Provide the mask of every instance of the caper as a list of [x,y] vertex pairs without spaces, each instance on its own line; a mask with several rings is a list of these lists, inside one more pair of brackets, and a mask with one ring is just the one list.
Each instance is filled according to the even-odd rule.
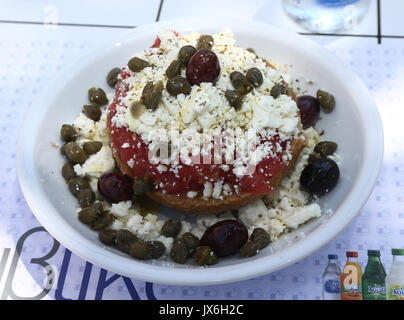
[[257,88],[258,87],[263,83],[263,76],[260,70],[254,67],[248,70],[246,74],[246,77],[251,84],[255,87]]
[[66,146],[67,143],[63,143],[65,144],[62,144],[60,148],[60,152],[62,155],[66,155],[66,154],[65,150]]
[[146,245],[151,249],[151,256],[153,259],[157,259],[159,258],[165,253],[166,249],[166,248],[162,242],[158,241],[145,241]]
[[90,119],[97,122],[101,117],[102,112],[98,104],[92,103],[93,104],[88,104],[83,106],[83,111],[86,116]]
[[128,230],[124,229],[121,229],[117,231],[116,236],[116,242],[118,247],[122,252],[129,253],[130,247],[130,245],[138,240],[137,236]]
[[275,84],[272,88],[270,92],[270,95],[274,98],[276,99],[277,98],[281,95],[283,94],[288,95],[289,93],[289,92],[288,88],[281,84]]
[[85,189],[89,189],[90,187],[88,180],[84,178],[80,177],[73,177],[75,178],[71,178],[68,182],[69,189],[73,195],[77,197],[81,191]]
[[62,175],[66,181],[67,181],[77,176],[74,170],[73,165],[69,162],[62,167]]
[[136,119],[138,118],[145,112],[146,108],[146,107],[143,103],[139,101],[136,101],[132,103],[129,108],[131,115]]
[[108,245],[110,246],[115,244],[116,235],[116,231],[111,229],[101,229],[98,234],[98,237],[101,242],[106,245]]
[[322,141],[317,144],[314,149],[314,152],[318,153],[320,156],[324,158],[328,156],[333,154],[337,149],[338,145],[334,142],[330,141]]
[[166,221],[163,225],[161,230],[161,234],[167,237],[171,237],[175,238],[179,233],[181,231],[182,225],[180,220],[178,219],[173,218]]
[[142,98],[141,96],[142,101],[146,107],[148,109],[155,110],[160,102],[162,97],[163,85],[162,81],[157,81],[157,82],[153,84],[152,82],[147,84],[143,91]]
[[187,232],[182,235],[182,239],[183,241],[186,245],[190,254],[192,255],[195,251],[199,243],[199,238],[190,232]]
[[86,161],[88,157],[84,150],[78,146],[78,144],[74,142],[71,142],[67,143],[65,148],[65,152],[67,156],[71,162],[76,163],[82,164]]
[[176,95],[181,94],[188,95],[191,91],[191,86],[188,80],[183,77],[178,75],[168,80],[166,86],[167,91],[173,96],[178,96]]
[[154,187],[154,183],[151,176],[147,174],[141,177],[135,177],[133,184],[133,187],[134,195],[143,195],[147,193],[152,191]]
[[181,71],[181,63],[178,61],[180,60],[173,60],[170,64],[166,70],[166,75],[169,79],[174,77],[180,75]]
[[97,88],[93,87],[94,88],[89,89],[88,93],[89,101],[93,103],[97,104],[100,106],[102,106],[108,103],[108,100],[105,93],[101,88]]
[[130,70],[134,72],[138,72],[144,69],[145,68],[150,66],[150,64],[146,61],[137,57],[133,57],[135,58],[130,59],[128,63],[128,67]]
[[80,221],[86,224],[91,224],[96,221],[97,218],[101,215],[102,211],[102,205],[99,203],[95,203],[83,209],[79,212],[78,217]]
[[226,90],[225,95],[226,98],[230,105],[231,106],[237,110],[240,108],[243,102],[243,98],[241,93],[239,91],[235,90]]
[[246,257],[250,257],[256,255],[259,250],[259,244],[256,242],[249,240],[240,248],[239,252],[241,256]]
[[129,247],[129,255],[133,257],[134,258],[142,260],[147,260],[152,258],[152,251],[150,247],[143,241],[137,240],[139,241],[132,242]]
[[77,133],[73,126],[65,124],[63,124],[61,128],[61,137],[63,141],[68,142],[75,141],[77,138]]
[[142,91],[142,96],[146,94],[151,93],[153,89],[153,81],[148,81],[150,82],[147,82]]
[[184,46],[179,50],[178,59],[180,63],[184,66],[188,66],[187,65],[190,59],[197,51],[198,50],[194,47],[190,45],[185,45],[187,46]]
[[318,153],[314,152],[312,153],[311,153],[308,159],[308,163],[311,163],[321,158],[322,158]]
[[253,88],[252,86],[247,79],[245,75],[244,76],[241,72],[235,71],[230,74],[230,79],[233,86],[233,87],[243,95],[244,95],[250,92]]
[[256,54],[255,50],[252,48],[248,48],[246,49],[249,53],[250,52],[254,54]]
[[212,36],[210,35],[201,35],[198,40],[196,48],[198,50],[206,49],[207,50],[211,50],[211,49],[213,46],[214,40]]
[[328,112],[328,113],[333,111],[335,107],[335,99],[333,95],[325,91],[319,89],[316,94],[321,106],[324,110],[324,111]]
[[253,231],[253,232],[250,237],[250,240],[258,245],[258,249],[260,250],[266,247],[270,244],[271,240],[270,235],[264,229],[260,228],[255,228]]
[[102,146],[102,142],[96,141],[89,141],[91,142],[86,142],[83,144],[83,148],[87,155],[91,155],[96,153],[101,150]]
[[106,79],[109,86],[113,88],[115,87],[118,81],[118,76],[121,72],[121,69],[119,68],[114,68],[110,70],[110,71],[107,75]]
[[114,219],[114,217],[107,211],[103,211],[99,217],[95,220],[91,226],[91,229],[94,230],[100,230],[105,228],[111,225]]
[[218,257],[212,250],[209,246],[198,246],[195,253],[194,252],[193,259],[195,260],[196,264],[200,266],[207,265],[212,265],[217,263],[218,261]]
[[181,240],[178,239],[174,241],[174,242],[171,249],[170,255],[173,260],[178,263],[183,264],[185,263],[189,256],[189,252],[187,247],[185,243]]
[[79,192],[77,197],[79,204],[81,208],[84,208],[90,205],[95,202],[96,198],[95,193],[90,189],[84,189]]

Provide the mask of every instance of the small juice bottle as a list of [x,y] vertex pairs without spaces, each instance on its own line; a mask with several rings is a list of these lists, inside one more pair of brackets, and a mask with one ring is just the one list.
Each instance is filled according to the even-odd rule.
[[361,284],[362,274],[362,270],[359,264],[357,258],[359,253],[353,251],[346,252],[347,261],[342,271],[340,280],[341,286],[341,300],[362,300]]
[[404,249],[392,249],[393,261],[388,274],[386,278],[387,298],[389,300],[404,300]]
[[368,262],[365,268],[364,273],[362,279],[362,292],[363,300],[386,300],[386,287],[385,283],[386,273],[380,259],[380,250],[368,250]]

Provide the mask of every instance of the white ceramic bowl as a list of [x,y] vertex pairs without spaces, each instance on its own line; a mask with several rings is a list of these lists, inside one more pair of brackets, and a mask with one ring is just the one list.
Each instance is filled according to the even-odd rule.
[[[376,106],[365,87],[355,74],[323,47],[297,34],[268,25],[249,21],[230,20],[212,21],[191,19],[162,22],[137,28],[131,31],[124,37],[108,44],[66,68],[43,96],[29,110],[21,131],[18,149],[18,171],[20,183],[27,202],[41,224],[62,244],[73,252],[96,265],[116,273],[151,282],[180,285],[210,285],[248,279],[272,272],[298,261],[322,247],[344,229],[360,210],[367,200],[375,184],[382,161],[383,147],[382,127]],[[335,112],[323,116],[316,128],[326,130],[326,137],[338,143],[338,152],[342,157],[341,178],[336,189],[320,200],[323,209],[331,208],[334,213],[312,221],[277,242],[254,257],[246,259],[235,257],[224,259],[217,265],[206,268],[188,268],[181,265],[167,266],[159,262],[147,263],[135,260],[114,249],[105,247],[98,241],[97,234],[78,221],[76,214],[76,201],[70,194],[60,172],[64,160],[57,149],[51,146],[51,141],[58,142],[61,124],[72,122],[79,113],[83,104],[87,101],[87,89],[93,86],[107,88],[105,77],[111,68],[122,65],[135,53],[151,45],[160,29],[165,28],[185,32],[195,31],[205,34],[217,33],[224,27],[230,27],[233,31],[238,44],[244,48],[253,47],[260,56],[272,58],[279,66],[288,65],[291,76],[313,80],[312,93],[320,87],[333,93],[337,102]]]

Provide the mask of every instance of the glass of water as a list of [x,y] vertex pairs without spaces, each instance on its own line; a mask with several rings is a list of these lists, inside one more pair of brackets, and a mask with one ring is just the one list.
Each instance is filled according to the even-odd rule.
[[285,12],[289,16],[303,27],[313,32],[330,33],[341,31],[347,31],[353,29],[362,20],[369,8],[370,0],[283,0],[283,7]]

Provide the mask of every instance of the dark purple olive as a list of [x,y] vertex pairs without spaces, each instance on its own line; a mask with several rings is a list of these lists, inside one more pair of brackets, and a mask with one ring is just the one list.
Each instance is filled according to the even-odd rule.
[[111,171],[113,172],[106,173],[101,176],[98,181],[98,189],[101,194],[108,200],[113,203],[118,203],[118,202],[131,200],[133,193],[133,186],[132,188],[133,183],[132,179],[122,174],[118,171]]
[[300,183],[303,188],[310,193],[316,195],[320,196],[331,191],[336,186],[339,179],[340,173],[338,166],[334,161],[328,158],[321,158],[316,160],[315,160],[305,167],[301,174],[300,179]]
[[247,242],[248,238],[248,232],[246,226],[237,220],[230,219],[217,222],[206,230],[200,241],[199,246],[209,246],[218,256],[222,257],[231,255],[235,253]]
[[320,109],[320,104],[318,99],[312,96],[308,95],[304,95],[297,98],[297,105],[300,111],[300,115],[302,124],[304,129],[306,129],[311,126],[315,124],[319,117]]
[[209,50],[200,50],[193,55],[189,61],[186,70],[186,76],[191,85],[197,85],[203,82],[211,82],[215,84],[220,73],[220,64],[218,58],[215,53]]

